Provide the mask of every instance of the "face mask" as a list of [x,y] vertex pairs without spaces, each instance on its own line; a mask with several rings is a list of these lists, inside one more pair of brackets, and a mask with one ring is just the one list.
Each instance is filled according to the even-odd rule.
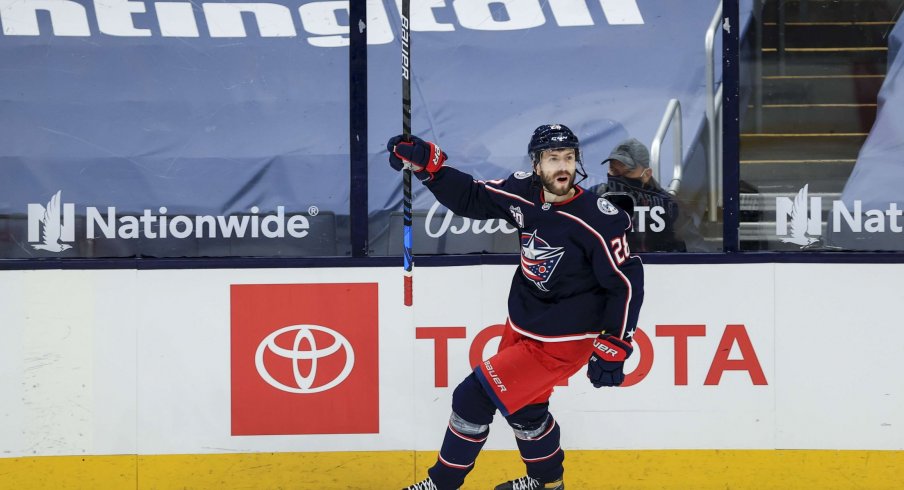
[[621,176],[616,176],[608,175],[608,181],[609,183],[607,187],[611,191],[627,191],[632,188],[639,189],[643,189],[644,185],[640,179],[629,178]]

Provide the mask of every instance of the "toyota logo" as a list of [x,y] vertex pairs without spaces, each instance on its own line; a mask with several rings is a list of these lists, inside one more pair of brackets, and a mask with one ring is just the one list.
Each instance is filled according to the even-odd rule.
[[[340,384],[348,377],[354,366],[354,352],[350,343],[346,338],[336,331],[326,327],[315,325],[293,325],[278,329],[266,337],[257,348],[255,356],[255,364],[258,374],[271,386],[285,392],[301,394],[309,394],[322,392],[330,389]],[[346,361],[342,371],[331,381],[321,386],[313,386],[319,360],[337,353],[341,349],[345,352]],[[295,386],[289,386],[275,379],[268,371],[264,363],[264,356],[268,351],[282,358],[291,360]],[[290,332],[296,332],[291,350],[277,345],[276,340],[280,336]],[[314,331],[325,333],[333,338],[332,344],[319,349],[314,336]],[[310,371],[306,377],[302,375],[298,365],[300,360],[310,360]],[[308,344],[307,349],[301,350],[301,344],[306,339]]]

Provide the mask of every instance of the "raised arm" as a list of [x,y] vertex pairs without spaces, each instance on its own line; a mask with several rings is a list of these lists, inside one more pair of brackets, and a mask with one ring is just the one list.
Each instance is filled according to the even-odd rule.
[[503,219],[517,226],[508,211],[509,201],[524,199],[505,190],[505,180],[489,182],[475,181],[472,176],[457,169],[444,165],[448,157],[436,144],[413,136],[410,141],[405,141],[400,135],[390,139],[387,145],[390,164],[394,169],[399,170],[409,165],[417,178],[436,196],[437,200],[454,213],[460,216],[475,219]]

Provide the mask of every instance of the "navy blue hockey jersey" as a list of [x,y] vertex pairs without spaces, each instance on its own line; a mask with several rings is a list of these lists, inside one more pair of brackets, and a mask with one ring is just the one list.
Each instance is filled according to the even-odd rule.
[[519,230],[521,249],[520,267],[514,275],[508,301],[509,318],[513,328],[523,335],[543,341],[562,341],[596,337],[602,331],[631,341],[643,299],[643,266],[639,257],[630,255],[626,234],[631,225],[630,216],[604,199],[577,186],[575,197],[563,202],[545,203],[540,183],[535,183],[531,172],[516,172],[506,180],[478,181],[453,167],[442,167],[426,185],[440,202],[457,215],[474,219],[504,219]]

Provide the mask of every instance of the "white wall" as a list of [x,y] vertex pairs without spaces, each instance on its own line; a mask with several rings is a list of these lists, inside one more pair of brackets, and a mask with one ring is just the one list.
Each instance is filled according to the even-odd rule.
[[[415,274],[415,307],[402,307],[402,275],[395,268],[377,268],[145,271],[0,271],[0,457],[69,454],[141,454],[294,451],[437,449],[449,412],[452,389],[469,371],[468,352],[474,339],[485,327],[505,322],[505,300],[514,266],[419,267]],[[638,349],[629,361],[630,370],[650,372],[632,387],[594,390],[581,372],[555,393],[550,407],[563,427],[563,444],[568,448],[696,449],[904,449],[904,330],[898,306],[904,303],[900,280],[904,265],[754,264],[746,265],[647,265],[646,301],[639,321]],[[375,315],[360,304],[329,305],[334,299],[319,296],[302,308],[292,300],[266,299],[258,312],[262,320],[278,310],[302,323],[326,326],[344,335],[368,327],[329,320],[338,312],[362,314],[360,324],[373,322],[378,342],[351,343],[357,360],[347,383],[370,379],[378,386],[378,427],[366,434],[308,434],[232,435],[232,350],[236,345],[231,285],[374,283]],[[279,394],[300,404],[285,410],[268,402],[255,403],[289,422],[305,419],[309,432],[322,421],[362,409],[367,390],[341,392],[342,384],[315,396],[343,396],[332,410],[299,408],[315,398],[314,394]],[[414,336],[434,336],[439,326],[466,337],[448,340],[447,387],[435,387],[435,341]],[[515,448],[508,428],[498,416],[487,449]],[[377,368],[364,372],[368,348],[377,353]],[[724,368],[717,381],[705,382],[714,366]],[[496,340],[487,343],[486,354],[495,349]],[[326,363],[320,375],[330,377]]]

